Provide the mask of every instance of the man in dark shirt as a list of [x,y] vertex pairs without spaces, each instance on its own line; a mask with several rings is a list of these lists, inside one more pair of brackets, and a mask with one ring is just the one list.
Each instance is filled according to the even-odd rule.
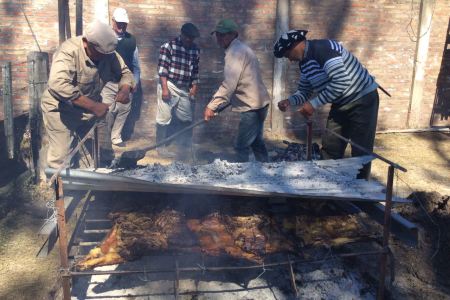
[[[278,58],[285,57],[292,61],[298,61],[300,69],[300,78],[297,91],[287,99],[278,102],[279,109],[284,111],[290,106],[302,105],[298,111],[308,118],[312,116],[316,109],[331,102],[331,108],[327,122],[327,128],[349,139],[370,151],[373,150],[377,119],[379,100],[375,79],[355,57],[340,44],[333,40],[306,40],[306,30],[292,30],[283,34],[274,46],[274,55]],[[347,143],[327,131],[322,138],[322,156],[327,159],[338,159],[343,158]],[[368,179],[371,167],[369,162],[360,171],[358,178]],[[362,151],[352,146],[352,156],[359,156],[366,154]]]
[[[200,36],[197,26],[191,23],[186,23],[181,28],[181,34],[176,38],[161,45],[158,66],[159,83],[157,89],[157,93],[156,138],[157,143],[165,139],[167,136],[168,125],[176,123],[176,129],[179,130],[188,126],[192,123],[193,113],[193,105],[196,93],[197,93],[199,56],[200,50],[193,41]],[[181,138],[181,143],[186,150],[191,143],[192,131]],[[159,156],[174,156],[163,147],[157,148]]]

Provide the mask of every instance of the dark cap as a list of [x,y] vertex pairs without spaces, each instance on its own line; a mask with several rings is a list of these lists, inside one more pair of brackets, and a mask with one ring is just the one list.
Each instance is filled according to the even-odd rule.
[[278,58],[282,58],[287,50],[288,50],[296,44],[296,42],[300,42],[306,40],[306,34],[309,32],[305,30],[291,30],[281,35],[277,42],[275,43],[274,48],[274,56]]
[[191,23],[185,23],[181,28],[181,33],[191,38],[198,38],[200,35],[198,28],[193,24]]
[[210,33],[213,34],[216,32],[222,33],[237,32],[238,30],[238,26],[233,20],[229,19],[221,19],[217,24],[214,30]]

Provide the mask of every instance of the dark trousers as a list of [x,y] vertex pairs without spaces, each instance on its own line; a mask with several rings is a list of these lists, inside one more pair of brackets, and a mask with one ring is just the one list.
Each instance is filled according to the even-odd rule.
[[268,153],[263,138],[264,122],[267,116],[268,110],[268,105],[260,109],[240,113],[240,120],[237,139],[236,140],[235,149],[238,162],[245,162],[249,160],[249,153],[251,148],[257,161],[266,162],[268,161]]
[[[327,128],[347,138],[371,152],[373,150],[377,121],[379,102],[379,98],[377,89],[359,99],[340,107],[332,106],[327,121]],[[326,131],[322,137],[322,150],[321,154],[324,159],[336,159],[343,158],[347,144],[346,142]],[[358,178],[368,179],[370,175],[371,164],[369,162],[359,171]],[[366,155],[364,152],[352,146],[351,153],[352,157]]]

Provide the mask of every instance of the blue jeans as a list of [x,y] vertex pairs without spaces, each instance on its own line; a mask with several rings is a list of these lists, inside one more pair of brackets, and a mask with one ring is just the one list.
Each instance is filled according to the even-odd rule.
[[250,147],[251,148],[257,161],[266,162],[268,161],[268,153],[263,138],[264,122],[267,116],[268,110],[268,104],[263,108],[240,113],[240,120],[237,139],[235,145],[235,149],[238,162],[247,162],[249,158]]

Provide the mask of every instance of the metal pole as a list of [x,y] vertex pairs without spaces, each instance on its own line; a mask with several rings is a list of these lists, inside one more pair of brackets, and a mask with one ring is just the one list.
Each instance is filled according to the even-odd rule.
[[13,160],[15,156],[14,133],[14,119],[13,110],[12,87],[12,81],[11,62],[6,62],[3,66],[3,91],[4,117],[5,135],[7,140],[7,144],[8,158]]
[[175,277],[174,288],[174,292],[175,300],[179,299],[179,269],[178,260],[175,260]]
[[330,129],[326,128],[325,129],[326,131],[336,136],[342,140],[352,145],[352,147],[355,147],[360,150],[369,155],[371,155],[400,170],[407,173],[407,169],[377,154],[355,143],[349,139],[346,138]]
[[[384,217],[383,236],[383,251],[380,258],[380,266],[379,285],[377,299],[380,300],[384,299],[386,268],[387,260],[389,252],[389,242],[390,230],[391,218],[392,198],[393,192],[394,170],[395,172],[394,166],[389,166],[388,170],[388,174],[386,196],[386,204]],[[390,263],[393,264],[393,262]]]
[[68,243],[66,227],[65,212],[64,198],[63,189],[63,185],[61,177],[58,177],[55,182],[54,186],[56,197],[57,221],[58,228],[59,242],[59,247],[61,266],[60,272],[61,276],[63,291],[63,300],[70,300],[71,296],[70,287],[70,279],[71,277],[69,269],[68,254]]
[[99,166],[99,149],[98,132],[98,126],[96,126],[94,130],[93,145],[93,150],[94,168],[96,168],[96,170]]
[[312,122],[313,121],[309,120],[307,122],[307,160],[312,160]]

